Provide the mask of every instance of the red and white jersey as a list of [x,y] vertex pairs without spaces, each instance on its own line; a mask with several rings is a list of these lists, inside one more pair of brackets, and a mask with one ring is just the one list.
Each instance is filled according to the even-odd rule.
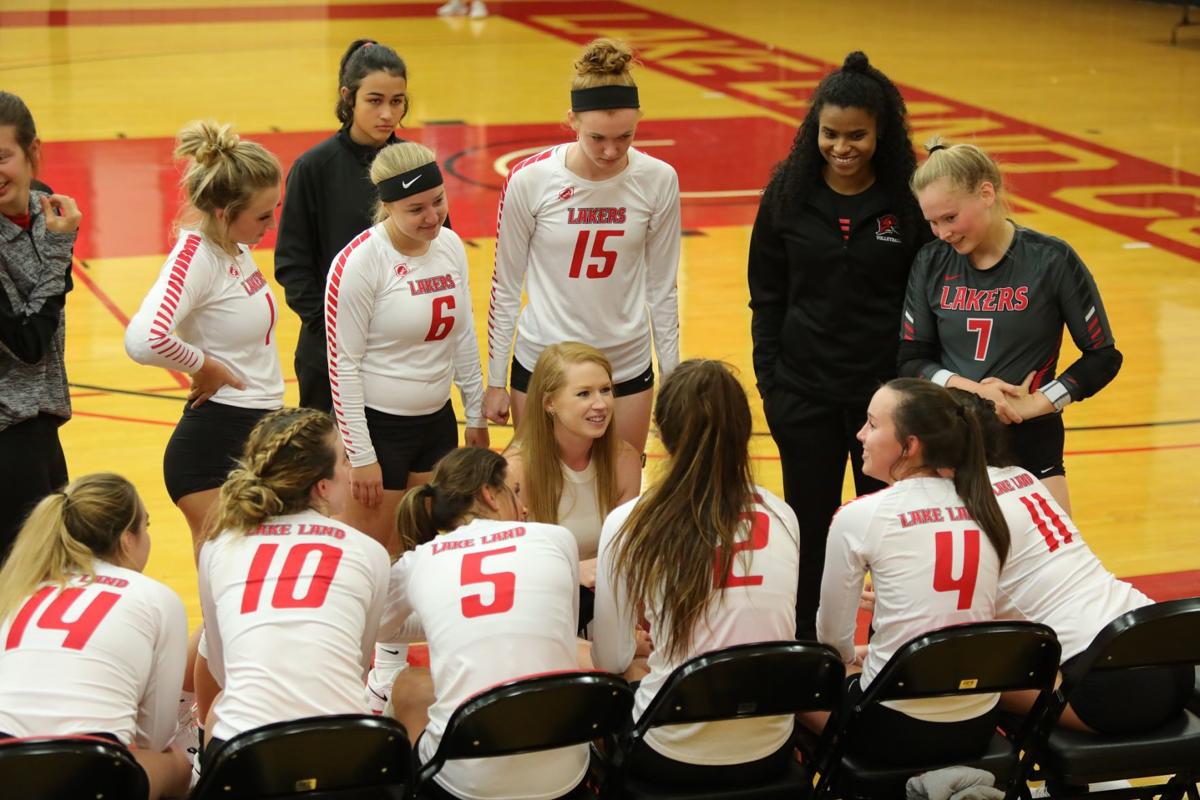
[[136,362],[194,374],[203,365],[206,354],[226,366],[246,387],[240,390],[225,384],[212,397],[212,401],[245,408],[274,409],[282,407],[284,387],[275,339],[278,307],[265,277],[256,266],[248,248],[242,244],[236,257],[211,244],[198,232],[184,230],[168,257],[159,275],[125,332],[125,350]]
[[[429,709],[429,722],[418,746],[422,762],[432,757],[453,711],[471,696],[498,684],[537,674],[577,669],[578,555],[574,537],[558,525],[478,519],[407,553],[392,567],[387,609],[380,627],[380,641],[405,641],[406,624],[414,613],[419,616],[428,644],[436,701]],[[586,744],[556,750],[485,759],[450,760],[434,779],[457,797],[477,799],[523,798],[530,800],[561,797],[581,781],[589,761]]]
[[361,532],[314,511],[276,517],[244,535],[230,530],[202,545],[199,563],[199,592],[204,619],[207,656],[213,676],[224,690],[214,706],[218,721],[210,735],[224,740],[247,730],[275,722],[312,716],[367,712],[363,686],[374,649],[376,630],[386,600],[389,560],[385,547]]
[[[794,639],[797,580],[799,564],[799,530],[795,513],[782,500],[762,487],[755,487],[756,501],[735,546],[737,552],[728,576],[714,576],[714,596],[707,611],[707,622],[696,628],[690,647],[677,659],[667,659],[664,649],[654,649],[648,659],[649,674],[642,680],[635,695],[634,720],[640,717],[672,671],[689,658],[739,644]],[[784,716],[659,727],[648,732],[646,742],[665,757],[687,763],[711,765],[739,764],[758,759],[775,752],[793,733],[793,717]],[[618,506],[605,520],[599,545],[592,652],[595,666],[613,673],[622,673],[634,658],[634,633],[640,603],[628,596],[622,576],[613,574],[616,537],[639,499]],[[660,602],[646,603],[645,611],[652,641],[664,642],[667,622]]]
[[[817,621],[817,639],[836,648],[847,663],[853,662],[856,621],[865,574],[869,571],[876,596],[874,631],[863,667],[861,685],[865,689],[888,660],[907,642],[939,627],[994,620],[1000,559],[985,534],[969,515],[950,478],[921,477],[902,480],[885,489],[850,501],[835,514],[829,533]],[[973,718],[992,708],[999,697],[995,693],[889,702],[887,706],[926,721],[958,721]]]
[[[661,372],[665,375],[679,362],[679,326],[676,278],[680,252],[681,223],[678,178],[672,166],[631,147],[628,165],[620,174],[600,182],[587,181],[566,168],[565,158],[569,145],[563,144],[526,159],[512,168],[502,191],[498,214],[497,250],[489,315],[489,386],[505,387],[513,346],[514,321],[517,329],[516,359],[531,371],[545,346],[565,341],[579,341],[600,348],[612,363],[614,382],[631,380],[651,365],[650,335],[651,329]],[[520,311],[523,283],[529,303]]]
[[187,655],[188,637],[186,613],[179,597],[168,587],[138,572],[96,560],[95,575],[73,575],[65,586],[43,583],[0,627],[0,731],[19,737],[112,733],[122,744],[163,751],[174,735]]
[[995,493],[1010,530],[1011,549],[1000,575],[997,599],[997,617],[1007,619],[1026,619],[1048,625],[1055,630],[1062,648],[1062,661],[1083,652],[1102,628],[1123,614],[1154,602],[1131,585],[1113,576],[1085,543],[1074,522],[1037,478],[1020,467],[988,468]]
[[423,256],[406,256],[393,247],[383,222],[359,234],[333,262],[326,291],[327,349],[334,410],[351,463],[360,467],[377,461],[367,428],[364,406],[393,415],[411,416],[435,413],[448,402],[452,380],[459,385],[469,427],[484,427],[482,375],[470,296],[468,266],[462,241],[454,231],[443,228]]

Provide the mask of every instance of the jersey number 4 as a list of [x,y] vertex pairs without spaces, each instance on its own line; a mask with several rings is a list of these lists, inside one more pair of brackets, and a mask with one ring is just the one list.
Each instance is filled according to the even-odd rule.
[[[271,600],[271,607],[278,609],[307,608],[318,608],[324,604],[343,554],[342,550],[331,545],[320,543],[301,543],[290,548],[277,578]],[[265,582],[280,545],[276,543],[266,543],[258,546],[253,556],[244,588],[240,612],[244,615],[258,610]],[[307,572],[312,576],[303,595],[297,596],[297,586],[300,582],[302,572]],[[305,567],[310,555],[316,553],[317,557],[316,567],[306,571]]]
[[612,275],[618,255],[616,251],[605,249],[605,244],[608,239],[622,236],[625,232],[619,229],[611,230],[581,230],[578,235],[569,272],[569,278],[580,278],[583,271],[584,261],[588,251],[588,239],[593,235],[590,255],[591,259],[600,259],[599,263],[591,261],[586,264],[586,278],[591,279],[602,279]]
[[938,592],[958,592],[957,610],[966,610],[971,608],[979,570],[981,539],[981,532],[976,529],[968,529],[963,532],[963,550],[961,572],[957,579],[953,574],[955,558],[955,533],[951,531],[936,531],[935,536],[935,560],[933,582],[933,589]]
[[[77,598],[85,591],[81,588],[65,588],[40,615],[35,624],[37,628],[48,630],[59,630],[67,632],[61,647],[68,649],[82,650],[97,628],[120,598],[120,594],[108,591],[100,591],[73,621],[65,621],[66,614]],[[29,623],[47,598],[58,587],[48,586],[41,589],[25,602],[16,614],[6,640],[5,649],[9,651],[18,647]]]

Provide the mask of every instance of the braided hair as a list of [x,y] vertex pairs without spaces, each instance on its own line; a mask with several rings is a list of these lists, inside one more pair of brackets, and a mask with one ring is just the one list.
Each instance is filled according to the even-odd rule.
[[764,193],[763,203],[771,208],[776,225],[784,225],[811,193],[821,186],[826,163],[818,148],[820,114],[826,105],[862,109],[871,115],[877,125],[877,146],[871,162],[877,182],[900,207],[903,230],[915,231],[923,224],[920,210],[909,190],[908,183],[917,165],[910,134],[905,103],[898,89],[884,73],[872,66],[864,53],[856,51],[847,55],[841,68],[822,79],[811,99],[809,109],[796,134],[791,151],[785,160],[778,164]]
[[319,480],[333,478],[338,458],[333,420],[327,413],[305,408],[286,408],[267,415],[257,423],[248,438],[241,458],[221,488],[215,513],[206,537],[213,540],[227,529],[245,533],[273,517],[297,512],[310,507],[312,488]]

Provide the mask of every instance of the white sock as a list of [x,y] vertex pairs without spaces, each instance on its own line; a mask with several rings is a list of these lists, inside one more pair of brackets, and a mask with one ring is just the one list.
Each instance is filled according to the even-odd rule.
[[1132,784],[1127,780],[1120,779],[1088,784],[1089,792],[1099,792],[1116,789],[1131,788]]

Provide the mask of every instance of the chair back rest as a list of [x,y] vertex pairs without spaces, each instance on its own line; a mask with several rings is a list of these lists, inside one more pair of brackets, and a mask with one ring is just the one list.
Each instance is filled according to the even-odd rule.
[[1027,689],[1043,690],[1052,687],[1057,674],[1061,649],[1053,630],[1042,624],[1016,621],[976,623],[946,627],[920,636],[906,643],[888,662],[874,679],[858,704],[858,709],[882,701]]
[[779,641],[735,646],[699,655],[679,666],[668,678],[636,724],[634,735],[639,738],[648,729],[659,726],[776,715],[787,715],[802,711],[835,709],[840,700],[844,678],[844,665],[835,651],[826,645],[788,641]]
[[1088,671],[1200,663],[1200,598],[1186,598],[1149,605],[1127,613],[1114,620],[1097,634],[1092,643],[1071,666],[1064,677],[1075,681]]
[[244,732],[230,739],[205,766],[199,783],[191,796],[193,800],[219,797],[228,800],[291,796],[313,791],[334,791],[403,784],[409,781],[411,769],[411,747],[404,727],[393,719],[368,715],[336,715],[281,722]]
[[69,800],[73,798],[119,798],[133,800],[144,800],[148,795],[147,776],[130,752],[121,744],[98,737],[82,737],[9,739],[0,740],[0,794],[30,800]]
[[464,702],[454,713],[447,724],[437,751],[427,766],[439,768],[446,760],[503,756],[580,744],[615,733],[628,725],[633,701],[632,690],[624,680],[601,672],[562,672],[520,679],[485,690]]

